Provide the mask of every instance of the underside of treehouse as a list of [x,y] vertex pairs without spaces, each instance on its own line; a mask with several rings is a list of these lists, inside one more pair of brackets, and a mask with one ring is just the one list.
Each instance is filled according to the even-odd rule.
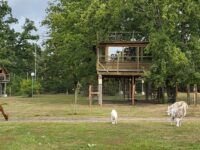
[[97,47],[97,61],[96,66],[97,70],[97,74],[101,75],[110,76],[142,76],[145,70],[146,70],[150,67],[152,58],[150,54],[149,54],[144,50],[148,43],[149,42],[135,41],[126,41],[128,42],[121,41],[115,42],[117,41],[113,42],[106,42],[100,43]]

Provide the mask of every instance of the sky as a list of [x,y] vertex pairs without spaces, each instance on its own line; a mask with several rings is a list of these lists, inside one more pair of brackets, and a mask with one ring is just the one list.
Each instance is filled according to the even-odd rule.
[[47,31],[46,27],[41,27],[41,23],[43,19],[44,19],[46,15],[45,11],[48,5],[48,1],[51,1],[49,0],[7,0],[9,5],[12,9],[12,13],[14,17],[18,19],[18,24],[11,26],[17,31],[21,31],[21,28],[24,23],[25,19],[25,18],[29,18],[30,20],[34,21],[35,24],[38,29],[37,34],[39,34],[42,39],[41,38],[40,43],[41,41],[45,36],[46,31]]

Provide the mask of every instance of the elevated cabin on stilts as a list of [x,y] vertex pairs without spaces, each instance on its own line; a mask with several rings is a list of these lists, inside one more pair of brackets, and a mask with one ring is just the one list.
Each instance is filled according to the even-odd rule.
[[[148,43],[149,42],[144,40],[144,37],[140,36],[133,36],[133,33],[128,32],[126,33],[122,32],[124,33],[110,33],[112,34],[108,36],[112,38],[112,39],[108,38],[108,40],[104,40],[99,42],[97,46],[96,52],[97,56],[96,68],[98,76],[98,102],[101,106],[103,102],[103,95],[104,81],[108,78],[119,79],[123,85],[123,89],[118,91],[124,94],[124,99],[132,100],[131,101],[133,105],[135,101],[134,97],[136,86],[135,87],[136,79],[143,78],[144,72],[145,70],[149,69],[152,59],[151,55],[147,54],[144,50]],[[125,34],[126,39],[122,38]],[[130,34],[130,38],[126,38],[129,36]]]
[[7,86],[7,84],[10,80],[10,75],[7,70],[3,67],[0,67],[0,96],[7,96],[6,90]]

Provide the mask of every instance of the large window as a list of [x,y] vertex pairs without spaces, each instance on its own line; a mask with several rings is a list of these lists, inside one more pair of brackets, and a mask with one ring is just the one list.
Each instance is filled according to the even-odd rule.
[[111,61],[135,61],[137,57],[137,48],[135,47],[110,47],[112,46],[108,47],[108,60]]

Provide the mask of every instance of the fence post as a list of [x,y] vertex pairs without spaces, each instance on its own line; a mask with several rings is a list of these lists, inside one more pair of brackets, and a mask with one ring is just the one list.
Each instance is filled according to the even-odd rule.
[[132,105],[136,104],[135,103],[135,98],[134,100],[135,94],[135,79],[136,78],[132,77],[132,97],[131,95]]
[[190,84],[187,84],[187,102],[190,106]]

